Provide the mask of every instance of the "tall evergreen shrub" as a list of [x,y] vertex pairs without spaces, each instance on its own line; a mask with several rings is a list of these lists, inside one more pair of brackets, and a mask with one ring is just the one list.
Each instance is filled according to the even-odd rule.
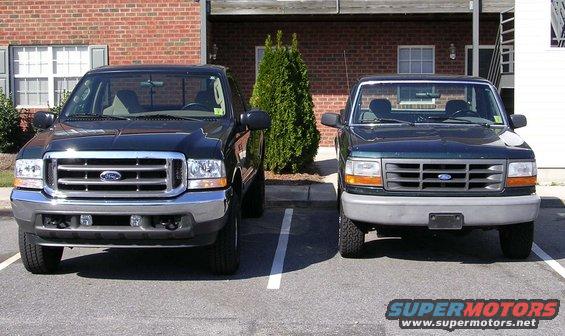
[[0,153],[12,153],[17,152],[22,143],[26,140],[24,137],[24,133],[21,126],[21,118],[20,113],[13,104],[12,99],[3,93],[0,88]]
[[271,170],[277,173],[286,172],[297,173],[313,162],[319,144],[320,134],[316,127],[307,69],[298,48],[298,41],[295,33],[292,37],[291,46],[283,45],[283,32],[278,30],[274,45],[270,35],[266,39],[264,57],[260,64],[257,80],[255,84],[251,101],[251,106],[267,111],[271,117],[272,121],[271,127],[266,133],[265,164],[266,169]]

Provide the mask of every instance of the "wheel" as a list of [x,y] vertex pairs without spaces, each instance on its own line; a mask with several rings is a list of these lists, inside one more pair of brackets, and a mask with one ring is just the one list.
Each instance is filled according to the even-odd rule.
[[244,198],[243,207],[244,217],[257,218],[261,217],[264,211],[265,207],[265,172],[262,163],[261,166],[258,170],[256,177],[252,184],[249,188]]
[[342,257],[349,258],[358,257],[361,253],[363,248],[365,236],[364,232],[351,220],[345,216],[342,209],[340,209],[339,223],[339,227],[338,248],[340,253]]
[[30,243],[26,233],[20,230],[18,231],[19,240],[19,248],[22,261],[25,268],[30,272],[36,274],[49,274],[56,271],[62,258],[63,251],[63,247],[54,247],[42,246]]
[[239,234],[239,225],[241,221],[241,210],[239,201],[239,197],[236,193],[233,197],[232,204],[227,222],[223,228],[218,233],[215,243],[209,247],[209,264],[213,273],[221,275],[227,275],[235,273],[239,266],[240,257]]
[[516,224],[500,227],[499,230],[499,237],[502,250],[505,257],[512,259],[526,259],[530,254],[533,242],[534,230],[534,222],[527,222],[525,223]]

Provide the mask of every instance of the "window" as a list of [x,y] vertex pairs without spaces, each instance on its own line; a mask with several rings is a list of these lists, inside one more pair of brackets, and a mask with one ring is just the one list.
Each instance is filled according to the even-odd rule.
[[[492,57],[494,52],[495,46],[485,46],[481,45],[479,48],[479,77],[487,78],[491,63]],[[465,50],[466,54],[466,75],[472,75],[473,59],[473,50],[472,46],[468,45]]]
[[565,47],[565,0],[551,0],[551,26],[550,30],[551,46],[554,47]]
[[84,115],[109,116],[116,118],[152,118],[157,120],[169,117],[174,118],[219,118],[225,116],[226,106],[224,98],[224,90],[221,80],[216,76],[196,73],[151,71],[143,72],[135,72],[105,73],[93,73],[86,76],[80,83],[63,111],[62,116],[66,118],[72,117],[79,118]]
[[257,46],[255,52],[255,62],[256,78],[257,78],[259,71],[259,66],[264,56],[265,51],[265,47],[263,46]]
[[243,99],[240,93],[239,88],[237,84],[231,75],[228,76],[231,90],[231,94],[232,104],[234,111],[233,111],[236,118],[239,118],[241,114],[245,113],[247,108],[246,107]]
[[[357,96],[354,110],[351,119],[351,124],[382,124],[397,123],[386,119],[391,119],[414,123],[440,123],[450,124],[473,123],[486,123],[490,125],[504,125],[503,113],[496,99],[497,94],[490,86],[484,83],[473,83],[448,81],[422,81],[418,83],[398,81],[393,82],[371,83],[362,83]],[[397,94],[406,89],[414,90],[420,96],[434,97],[435,101],[434,105],[410,106],[400,103]]]
[[433,74],[435,71],[435,54],[433,46],[399,46],[398,51],[398,74]]
[[12,48],[12,65],[11,69],[12,75],[13,94],[16,106],[21,107],[40,107],[55,106],[59,104],[64,93],[72,90],[79,80],[91,67],[90,51],[88,46],[17,46]]
[[[435,53],[434,46],[398,46],[398,74],[433,74],[435,71]],[[434,104],[434,98],[422,97],[417,96],[417,92],[422,90],[416,86],[407,86],[399,89],[398,97],[400,104],[408,104],[412,105],[417,104]]]

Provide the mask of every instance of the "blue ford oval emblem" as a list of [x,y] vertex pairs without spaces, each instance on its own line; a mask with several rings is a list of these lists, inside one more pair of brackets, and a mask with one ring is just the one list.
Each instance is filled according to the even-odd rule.
[[103,181],[118,181],[122,179],[122,175],[119,172],[115,171],[103,171],[100,175],[100,179]]
[[453,179],[452,178],[452,176],[448,174],[439,174],[438,177],[438,179],[445,181]]

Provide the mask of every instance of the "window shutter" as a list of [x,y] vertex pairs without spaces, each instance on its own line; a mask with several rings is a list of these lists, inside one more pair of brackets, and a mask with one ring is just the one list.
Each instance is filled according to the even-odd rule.
[[96,45],[98,46],[91,46],[89,47],[90,57],[90,63],[91,69],[92,69],[103,66],[108,65],[108,55],[107,46],[101,45],[100,46]]
[[0,46],[0,89],[7,97],[9,94],[9,72],[8,51],[8,47],[6,47]]

